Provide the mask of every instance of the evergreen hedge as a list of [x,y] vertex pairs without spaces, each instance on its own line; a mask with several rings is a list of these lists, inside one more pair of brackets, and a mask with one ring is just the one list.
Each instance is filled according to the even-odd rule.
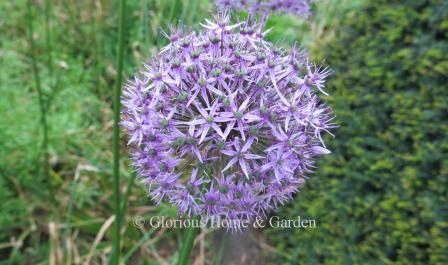
[[270,242],[284,253],[281,257],[285,264],[448,264],[448,41],[448,0],[404,0],[398,1],[372,0],[364,3],[336,29],[335,39],[318,50],[335,72],[326,89],[331,93],[330,102],[335,111],[340,128],[335,130],[336,138],[327,141],[333,154],[319,160],[317,171],[297,196],[295,200],[282,210],[281,217],[289,219],[299,215],[303,218],[316,219],[317,225],[316,229],[272,229],[268,231]]

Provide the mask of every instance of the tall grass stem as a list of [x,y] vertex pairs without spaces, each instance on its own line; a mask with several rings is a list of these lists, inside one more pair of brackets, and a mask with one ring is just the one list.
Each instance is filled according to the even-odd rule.
[[45,0],[45,8],[46,28],[45,26],[46,34],[46,44],[48,60],[48,67],[49,75],[52,85],[53,83],[53,60],[52,56],[53,50],[52,52],[51,33],[51,23],[52,5],[51,0]]
[[28,34],[30,49],[30,53],[32,69],[36,89],[38,94],[38,98],[40,113],[40,122],[42,127],[43,135],[43,141],[42,145],[44,156],[43,166],[43,170],[44,180],[48,186],[49,197],[53,198],[52,186],[49,172],[50,168],[49,161],[48,134],[47,111],[46,105],[43,92],[41,86],[40,76],[35,53],[36,45],[35,47],[34,37],[33,18],[34,18],[32,9],[33,5],[33,0],[28,0],[27,8],[28,26]]
[[[71,235],[71,222],[73,209],[73,205],[76,200],[78,182],[79,178],[79,172],[77,175],[75,172],[75,177],[72,182],[70,190],[70,195],[68,204],[67,208],[67,212],[65,220],[65,224],[66,226],[64,234],[64,240],[63,255],[65,261],[69,256],[69,252],[68,243],[70,239]],[[67,260],[67,264],[69,264],[72,262],[69,260]]]
[[[136,173],[134,171],[129,178],[127,185],[127,187],[125,193],[123,197],[121,208],[122,217],[124,217],[126,215],[127,207],[127,201],[132,191],[132,188],[136,177]],[[123,220],[125,218],[122,218],[122,222]]]
[[[179,9],[181,5],[181,0],[174,0],[174,3],[172,3],[169,17],[169,22],[172,23],[174,18],[175,18],[176,13],[179,12]],[[175,25],[176,24],[180,21],[175,21]]]

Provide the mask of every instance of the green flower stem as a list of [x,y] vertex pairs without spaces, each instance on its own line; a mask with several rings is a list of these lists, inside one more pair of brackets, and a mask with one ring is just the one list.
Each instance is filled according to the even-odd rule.
[[119,161],[120,163],[120,137],[119,133],[120,109],[120,100],[122,80],[124,50],[124,31],[126,0],[120,0],[119,11],[120,9],[119,22],[117,68],[117,74],[113,98],[114,115],[113,136],[113,169],[114,191],[114,205],[116,218],[115,221],[115,226],[113,236],[113,247],[111,259],[111,264],[118,265],[120,260],[120,245],[121,237],[120,232],[122,219],[121,215],[120,192]]
[[[193,227],[186,228],[185,234],[185,238],[183,239],[183,243],[180,251],[178,260],[177,265],[187,265],[190,255],[190,253],[193,247],[195,238],[197,234],[200,229],[192,226]],[[194,218],[191,220],[199,220],[198,218]]]
[[224,251],[225,245],[227,241],[228,237],[228,235],[227,233],[223,233],[217,256],[216,263],[214,264],[219,265],[223,264],[222,263]]

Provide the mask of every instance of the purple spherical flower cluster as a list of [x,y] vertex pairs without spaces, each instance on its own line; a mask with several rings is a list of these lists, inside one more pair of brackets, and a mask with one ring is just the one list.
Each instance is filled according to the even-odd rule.
[[228,9],[248,11],[251,14],[260,14],[264,16],[268,16],[272,13],[282,13],[289,14],[306,17],[310,15],[310,5],[312,0],[215,0],[216,5],[221,9]]
[[249,21],[231,24],[227,13],[219,13],[214,21],[206,20],[202,31],[186,33],[181,28],[173,29],[170,34],[162,33],[171,41],[159,55],[152,59],[136,77],[126,85],[122,102],[124,106],[122,126],[127,130],[132,148],[133,161],[139,175],[148,185],[150,195],[158,204],[162,199],[177,207],[180,215],[190,216],[197,215],[232,220],[252,220],[257,217],[264,217],[266,212],[289,200],[304,182],[307,174],[313,170],[315,157],[329,153],[322,140],[321,133],[334,127],[332,110],[319,101],[317,93],[323,91],[325,79],[330,71],[310,63],[305,52],[293,49],[288,53],[264,40],[263,26]]

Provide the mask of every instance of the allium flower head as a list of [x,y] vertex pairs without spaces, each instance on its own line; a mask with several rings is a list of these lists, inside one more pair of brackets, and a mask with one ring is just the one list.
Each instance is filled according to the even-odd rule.
[[325,79],[331,71],[311,63],[304,51],[298,51],[294,46],[289,53],[264,40],[264,34],[262,25],[247,21],[231,25],[228,13],[221,13],[212,20],[206,20],[201,32],[184,32],[175,28],[172,33],[163,33],[171,41],[158,56],[152,58],[125,88],[122,102],[124,106],[122,126],[128,131],[134,164],[140,177],[147,184],[150,195],[156,203],[166,201],[177,207],[180,215],[192,216],[217,217],[224,219],[251,220],[264,214],[289,200],[304,182],[307,174],[314,170],[314,157],[330,153],[322,142],[321,134],[334,127],[332,111],[318,99],[318,94],[323,91]]
[[289,14],[306,17],[310,15],[310,4],[313,0],[215,0],[216,5],[221,9],[226,10],[230,10],[247,11],[251,14],[260,14],[264,16],[268,16],[272,13],[280,13]]

